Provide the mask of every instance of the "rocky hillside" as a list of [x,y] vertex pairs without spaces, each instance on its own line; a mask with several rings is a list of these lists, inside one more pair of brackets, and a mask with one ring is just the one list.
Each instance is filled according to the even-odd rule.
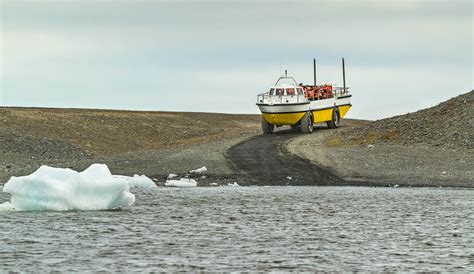
[[132,151],[149,150],[181,145],[192,145],[212,142],[237,137],[243,134],[256,133],[260,131],[259,124],[261,118],[257,115],[240,115],[209,113],[149,112],[108,110],[76,109],[11,108],[0,108],[0,152],[18,152],[34,157],[40,157],[46,155],[53,157],[69,155],[105,155],[126,153]]
[[365,145],[381,142],[404,144],[415,144],[419,143],[459,150],[460,149],[472,149],[474,145],[474,89],[470,92],[460,95],[433,107],[404,115],[378,120],[364,126],[353,128],[349,128],[340,132],[340,138],[329,140],[329,145],[337,145],[347,143]]

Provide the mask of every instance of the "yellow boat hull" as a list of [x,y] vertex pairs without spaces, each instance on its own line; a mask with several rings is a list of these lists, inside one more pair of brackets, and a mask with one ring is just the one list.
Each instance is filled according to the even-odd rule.
[[[270,124],[279,125],[297,125],[306,113],[306,110],[301,112],[287,113],[262,113],[263,118]],[[327,122],[332,120],[332,116],[333,108],[326,108],[328,109],[312,110],[311,111],[313,115],[313,119],[314,123]],[[351,105],[345,105],[341,106],[338,106],[340,117],[342,119],[350,109]]]

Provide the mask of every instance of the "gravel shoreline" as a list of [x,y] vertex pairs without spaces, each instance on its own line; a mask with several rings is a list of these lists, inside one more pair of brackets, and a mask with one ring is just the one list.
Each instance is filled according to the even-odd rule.
[[243,141],[254,135],[243,135],[245,136],[209,143],[196,145],[192,146],[186,145],[147,151],[130,152],[125,154],[106,156],[98,156],[96,157],[86,154],[82,157],[76,157],[66,160],[63,158],[60,159],[44,158],[40,156],[25,157],[21,152],[5,154],[0,160],[0,164],[3,168],[0,171],[0,185],[6,183],[11,176],[22,176],[30,174],[43,165],[47,165],[55,167],[68,168],[80,171],[84,170],[93,163],[100,163],[107,164],[113,174],[132,176],[135,174],[144,174],[153,179],[157,185],[163,185],[168,175],[172,173],[182,176],[186,176],[189,171],[203,166],[207,167],[208,171],[203,179],[201,174],[197,179],[202,187],[214,183],[221,185],[235,182],[239,179],[238,175],[229,163],[225,156],[226,151],[231,147],[236,144]]
[[[443,187],[474,187],[474,157],[470,151],[459,151],[423,145],[376,144],[372,147],[362,146],[330,147],[326,145],[327,140],[342,130],[358,126],[345,120],[343,127],[336,130],[329,130],[322,127],[316,128],[314,133],[310,135],[286,133],[269,136],[251,134],[226,140],[191,146],[182,146],[108,156],[94,157],[86,153],[66,161],[45,157],[22,157],[21,151],[4,156],[0,160],[0,180],[3,185],[11,176],[20,176],[32,173],[42,164],[58,167],[83,170],[93,163],[104,163],[108,165],[113,174],[131,175],[136,174],[144,174],[155,180],[158,185],[163,185],[169,173],[174,173],[184,177],[190,170],[205,166],[209,169],[205,177],[195,176],[200,186],[221,185],[237,182],[241,185],[343,185],[366,186],[420,186]],[[252,172],[247,172],[233,162],[235,155],[231,156],[230,151],[241,145],[246,145],[241,152],[241,163],[246,163]],[[267,166],[278,156],[281,165],[271,170]],[[268,147],[259,148],[262,140],[269,141]],[[292,169],[287,168],[289,162],[293,163]],[[260,165],[253,165],[262,159]],[[304,170],[301,174],[293,171]],[[317,180],[321,177],[330,179]],[[270,148],[275,152],[269,153]],[[265,162],[265,155],[269,156]]]

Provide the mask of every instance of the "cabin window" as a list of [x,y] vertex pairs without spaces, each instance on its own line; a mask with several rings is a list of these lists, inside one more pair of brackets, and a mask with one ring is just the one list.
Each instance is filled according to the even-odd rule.
[[297,88],[298,95],[303,95],[303,91],[302,88]]
[[271,88],[269,92],[270,95],[275,95],[275,89],[273,88]]
[[287,95],[295,95],[295,89],[293,88],[289,88],[285,91],[287,91]]
[[277,88],[276,90],[276,94],[274,95],[280,96],[284,95],[284,89],[282,88]]

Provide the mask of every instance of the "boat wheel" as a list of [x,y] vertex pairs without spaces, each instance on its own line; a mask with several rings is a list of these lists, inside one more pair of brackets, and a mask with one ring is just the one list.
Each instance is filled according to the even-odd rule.
[[265,134],[272,134],[274,131],[274,127],[276,127],[272,124],[269,124],[263,117],[261,122],[262,132]]
[[301,126],[301,132],[304,133],[308,133],[308,134],[313,132],[313,128],[314,124],[313,117],[312,113],[309,110],[301,120],[300,122]]
[[327,122],[328,129],[329,128],[330,128],[334,129],[339,127],[340,120],[340,116],[338,108],[334,108],[332,115],[332,120]]

